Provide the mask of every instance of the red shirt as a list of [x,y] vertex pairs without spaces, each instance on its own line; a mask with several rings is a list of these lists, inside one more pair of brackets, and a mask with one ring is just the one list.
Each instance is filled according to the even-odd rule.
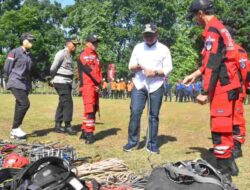
[[[97,52],[91,48],[90,47],[86,47],[82,53],[80,55],[80,60],[83,65],[87,64],[91,69],[92,70],[90,73],[96,81],[100,84],[101,84],[102,80],[102,74],[101,67]],[[82,73],[83,85],[95,85],[95,84],[91,78],[85,73],[84,72]]]
[[241,88],[240,80],[239,80],[237,64],[235,53],[235,44],[228,31],[220,21],[215,17],[213,17],[206,26],[203,32],[203,36],[205,40],[204,48],[202,51],[203,60],[202,61],[202,65],[200,68],[200,70],[203,75],[203,79],[204,83],[203,86],[203,90],[211,97],[214,95],[224,93],[233,89]]

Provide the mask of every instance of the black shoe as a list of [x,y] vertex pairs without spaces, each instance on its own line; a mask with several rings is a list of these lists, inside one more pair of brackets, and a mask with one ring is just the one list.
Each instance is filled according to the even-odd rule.
[[79,139],[86,139],[87,137],[86,133],[83,129]]
[[243,156],[241,147],[241,143],[237,141],[234,141],[233,158],[234,157],[236,159]]
[[65,128],[62,127],[62,122],[56,122],[55,125],[55,132],[61,133],[65,133]]
[[231,177],[232,176],[237,176],[239,172],[239,170],[237,166],[233,157],[229,158],[223,159],[220,158],[217,158],[217,169],[223,174],[229,177],[230,179]]
[[77,133],[77,131],[73,129],[70,123],[71,122],[65,122],[65,131],[70,135],[76,135]]
[[231,174],[233,176],[238,176],[239,172],[238,166],[237,165],[233,156],[230,158],[230,162]]
[[87,131],[86,136],[85,144],[93,144],[95,140],[94,138],[94,134],[92,132],[88,132]]

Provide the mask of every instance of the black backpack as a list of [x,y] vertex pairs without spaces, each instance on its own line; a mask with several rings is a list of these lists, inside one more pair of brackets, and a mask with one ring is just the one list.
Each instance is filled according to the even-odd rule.
[[88,190],[84,183],[83,183],[77,178],[73,172],[71,172],[71,168],[68,163],[64,160],[60,158],[56,157],[44,157],[33,163],[28,166],[17,175],[14,178],[11,185],[11,190],[68,190]]
[[182,161],[175,163],[169,163],[162,167],[158,167],[153,170],[149,178],[145,189],[148,190],[237,190],[237,189],[228,178],[223,175],[212,166],[204,160],[196,160],[192,161]]

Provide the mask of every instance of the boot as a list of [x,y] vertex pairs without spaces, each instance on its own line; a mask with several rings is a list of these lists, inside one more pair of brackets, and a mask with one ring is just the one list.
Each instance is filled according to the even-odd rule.
[[234,157],[236,159],[243,156],[242,154],[241,143],[237,141],[234,141],[233,158]]
[[65,128],[66,132],[70,135],[76,135],[77,133],[77,131],[73,129],[70,122],[65,122]]
[[232,177],[230,176],[237,176],[239,172],[239,170],[237,166],[233,157],[229,158],[221,159],[223,158],[217,158],[217,168],[221,173],[230,178]]
[[55,132],[61,133],[65,133],[65,128],[62,127],[62,122],[60,121],[56,121],[55,126]]
[[237,165],[233,156],[229,159],[230,161],[231,175],[234,176],[238,176],[239,172],[238,166]]
[[86,139],[87,137],[86,133],[83,129],[79,139]]
[[221,173],[222,174],[227,177],[230,181],[232,181],[230,167],[229,169],[229,164],[228,159],[225,159],[217,158],[217,168]]
[[87,131],[86,136],[85,144],[93,144],[94,142],[95,141],[93,132],[88,132]]

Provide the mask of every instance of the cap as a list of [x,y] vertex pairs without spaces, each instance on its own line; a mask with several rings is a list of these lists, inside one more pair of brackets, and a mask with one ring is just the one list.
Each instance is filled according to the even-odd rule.
[[212,10],[213,6],[213,4],[211,0],[194,0],[189,8],[189,9],[188,13],[189,12],[187,16],[188,19],[192,19],[198,11],[203,10],[203,11]]
[[151,23],[145,25],[145,30],[144,28],[143,34],[148,33],[156,33],[157,31],[157,26],[155,24]]
[[80,41],[76,38],[69,38],[69,40],[68,38],[66,42],[70,42],[76,45],[80,44]]
[[91,34],[87,37],[86,41],[89,42],[93,43],[98,42],[100,42],[101,41],[99,37],[98,36],[94,34]]
[[29,32],[25,33],[23,33],[20,38],[21,41],[27,40],[32,41],[32,40],[36,40],[34,36]]

